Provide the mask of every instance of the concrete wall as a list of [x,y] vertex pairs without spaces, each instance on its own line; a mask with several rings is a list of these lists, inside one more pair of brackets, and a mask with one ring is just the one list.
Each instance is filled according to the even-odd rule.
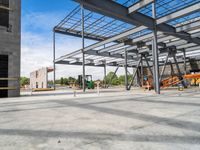
[[32,72],[31,71],[30,78],[30,88],[33,89],[37,88],[36,85],[37,82],[38,84],[38,88],[48,88],[48,82],[47,84],[48,80],[48,68],[42,68],[36,71]]
[[21,0],[10,0],[10,7],[12,10],[9,14],[9,23],[11,27],[9,32],[8,29],[6,27],[0,26],[0,54],[5,54],[9,56],[9,68],[8,75],[9,73],[9,78],[17,78],[17,80],[15,81],[9,81],[8,84],[9,87],[16,87],[16,90],[9,90],[8,92],[8,96],[10,97],[19,96],[20,94],[20,84],[19,80],[20,76],[20,49],[21,49],[20,45],[21,41],[20,42],[21,36]]

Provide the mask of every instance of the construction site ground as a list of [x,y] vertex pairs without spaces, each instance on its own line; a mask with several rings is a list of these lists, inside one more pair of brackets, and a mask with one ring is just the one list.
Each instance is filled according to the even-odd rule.
[[0,104],[0,149],[5,150],[13,150],[17,149],[22,150],[55,150],[135,150],[153,150],[157,149],[166,150],[181,150],[185,149],[200,150],[200,87],[191,87],[179,92],[177,88],[162,90],[160,95],[156,95],[153,91],[144,91],[144,89],[135,88],[128,92],[121,88],[101,89],[99,94],[94,90],[87,91],[85,94],[81,91],[76,91],[76,98],[73,90],[65,89],[55,91],[35,92],[23,92],[21,98],[9,98],[1,99]]

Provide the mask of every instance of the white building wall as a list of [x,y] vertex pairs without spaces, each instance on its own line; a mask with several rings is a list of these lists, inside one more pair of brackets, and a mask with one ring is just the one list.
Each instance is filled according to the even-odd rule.
[[42,68],[33,72],[31,72],[30,77],[30,87],[31,89],[40,88],[48,88],[48,68]]

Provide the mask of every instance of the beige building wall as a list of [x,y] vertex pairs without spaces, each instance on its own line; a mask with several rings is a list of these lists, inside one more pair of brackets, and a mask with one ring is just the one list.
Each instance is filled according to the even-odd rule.
[[31,72],[30,77],[30,87],[31,89],[40,88],[48,88],[48,68],[42,68],[33,72]]

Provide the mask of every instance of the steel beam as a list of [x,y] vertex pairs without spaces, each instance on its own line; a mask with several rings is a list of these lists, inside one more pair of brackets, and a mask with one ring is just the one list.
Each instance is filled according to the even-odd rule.
[[152,3],[154,0],[142,0],[138,2],[128,8],[128,13],[130,13],[128,14],[133,13],[142,8]]
[[[147,27],[143,26],[139,26],[141,27],[137,27],[132,29],[128,31],[126,31],[123,33],[115,36],[111,38],[101,42],[99,42],[88,47],[87,48],[86,50],[85,48],[85,52],[87,50],[89,49],[93,49],[98,47],[104,44],[106,44],[117,40],[123,37],[125,37],[129,35],[142,30],[147,29]],[[62,57],[61,59],[69,57],[74,56],[81,53],[81,50],[78,50]],[[141,36],[141,40],[146,38],[144,37],[147,36],[146,37],[148,36],[149,38],[152,37],[150,34],[148,35],[146,35],[142,37]],[[121,5],[119,6],[118,4],[117,7],[122,7]],[[80,3],[80,0],[76,0],[79,1]],[[99,2],[97,1],[96,1],[97,3]],[[177,16],[175,15],[174,15],[172,16]],[[190,36],[187,37],[190,38]],[[111,6],[110,8],[112,8]],[[134,40],[133,41],[134,43]]]
[[200,10],[200,3],[196,3],[198,4],[195,4],[186,8],[180,10],[170,14],[161,18],[157,19],[157,24],[160,24],[166,22],[182,17],[186,15],[188,15],[192,13],[196,12]]
[[[75,66],[74,65],[78,66],[82,66],[82,62],[78,62],[71,64],[70,65],[70,61],[60,60],[62,61],[57,61],[56,64],[69,65]],[[85,64],[85,66],[98,67],[104,67],[104,65],[103,64],[97,65],[96,65],[93,63],[89,64]],[[115,65],[109,64],[111,65],[109,66],[117,66]]]
[[199,29],[200,27],[200,20],[197,20],[197,21],[190,23],[184,25],[176,28],[176,32],[185,31],[187,31],[193,29]]
[[98,49],[98,53],[105,52],[109,52],[107,51],[115,49],[125,46],[125,43],[121,43],[119,44],[115,44],[108,47],[103,48],[99,50]]
[[[76,37],[80,37],[81,39],[82,35],[80,32],[81,31],[71,30],[67,30],[66,28],[56,27],[54,29],[55,32],[60,34],[73,36]],[[103,37],[98,35],[98,36],[94,34],[86,33],[85,34],[85,38],[88,39],[92,40],[101,41],[106,39],[106,37]]]
[[82,34],[82,60],[83,58],[82,65],[82,70],[83,68],[82,77],[82,84],[83,92],[87,91],[86,90],[85,75],[85,51],[84,53],[85,46],[84,31],[84,8],[82,4],[81,6],[81,20]]
[[[115,53],[117,54],[112,54],[108,52],[104,52],[98,53],[98,51],[94,50],[89,50],[84,53],[86,54],[98,56],[108,57],[113,58],[119,58],[124,59],[124,56],[121,54]],[[129,56],[131,55],[127,56],[128,61],[129,60],[133,60],[134,59],[133,56]]]
[[[103,0],[99,1],[89,0],[83,0],[85,1],[79,0],[73,0],[75,1],[82,4],[86,7],[86,9],[105,15],[131,24],[138,26],[142,26],[148,28],[152,30],[154,29],[154,22],[152,18],[142,14],[138,12],[133,13],[128,15],[128,10],[126,7],[119,4],[113,1]],[[168,24],[162,23],[157,26],[157,30],[163,32],[168,35],[172,35],[176,37],[181,38],[193,43],[200,44],[200,39],[198,38],[192,38],[189,33],[181,32],[178,34],[176,33],[176,29]],[[168,22],[170,19],[169,17],[169,19]]]

